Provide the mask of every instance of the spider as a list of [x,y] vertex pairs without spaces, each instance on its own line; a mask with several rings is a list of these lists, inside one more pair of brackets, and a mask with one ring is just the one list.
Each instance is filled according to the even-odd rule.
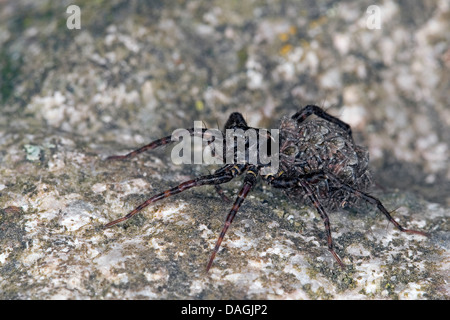
[[[139,205],[125,216],[106,224],[103,228],[108,228],[129,219],[151,204],[194,187],[214,184],[219,194],[225,197],[219,185],[229,182],[237,176],[244,175],[243,184],[227,216],[206,268],[206,272],[209,271],[226,233],[244,200],[260,178],[272,187],[283,189],[289,198],[312,205],[316,209],[324,224],[329,251],[341,268],[346,267],[334,249],[327,209],[334,209],[338,207],[347,207],[362,199],[368,203],[376,206],[397,229],[402,232],[427,236],[425,232],[407,229],[403,227],[395,220],[379,200],[366,192],[370,184],[370,177],[368,169],[368,150],[355,144],[353,140],[351,126],[314,105],[307,105],[292,116],[282,118],[279,128],[279,150],[271,150],[279,155],[279,167],[276,173],[262,174],[262,171],[268,164],[250,163],[247,151],[244,163],[227,163],[212,174],[204,175],[182,183],[172,188],[155,195]],[[110,156],[105,160],[120,160],[129,159],[143,152],[172,143],[171,135],[150,143],[125,155]],[[237,112],[230,115],[225,125],[225,129],[261,130],[249,127],[241,114]],[[186,129],[191,136],[202,134],[205,130]],[[236,150],[236,145],[225,145],[224,149]],[[246,149],[250,142],[246,140]],[[268,140],[273,138],[268,136]]]

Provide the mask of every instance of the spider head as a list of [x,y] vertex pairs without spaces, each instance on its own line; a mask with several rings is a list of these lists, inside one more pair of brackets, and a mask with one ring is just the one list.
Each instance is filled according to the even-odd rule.
[[246,122],[241,113],[237,112],[233,112],[229,117],[225,125],[225,129],[234,129],[236,128],[245,129],[249,128]]

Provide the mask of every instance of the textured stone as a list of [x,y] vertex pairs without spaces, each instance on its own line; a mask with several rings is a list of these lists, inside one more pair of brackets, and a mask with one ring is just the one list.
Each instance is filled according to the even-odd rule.
[[[395,1],[383,1],[381,30],[366,28],[368,1],[342,2],[317,1],[307,6],[296,1],[272,1],[264,7],[257,2],[199,1],[176,2],[78,1],[82,13],[81,30],[67,30],[65,5],[54,1],[22,1],[5,2],[0,8],[0,298],[5,299],[367,299],[449,299],[449,251],[450,181],[449,151],[449,7],[446,0],[413,2],[406,11]],[[248,197],[227,234],[209,275],[203,272],[231,204],[224,203],[211,187],[198,188],[157,203],[126,223],[104,231],[101,225],[121,216],[154,193],[212,169],[201,166],[176,166],[170,161],[169,150],[155,151],[128,162],[104,163],[108,155],[123,153],[179,128],[192,127],[194,120],[202,120],[210,127],[222,127],[231,111],[241,111],[250,126],[276,129],[282,116],[291,115],[307,104],[317,104],[352,124],[358,145],[368,146],[375,185],[372,194],[380,198],[396,219],[406,227],[430,232],[430,238],[398,233],[373,206],[360,206],[353,210],[329,212],[337,252],[349,268],[341,271],[327,250],[323,223],[313,208],[299,206],[281,192],[260,184]],[[241,187],[238,179],[225,186],[226,195],[232,198]]]

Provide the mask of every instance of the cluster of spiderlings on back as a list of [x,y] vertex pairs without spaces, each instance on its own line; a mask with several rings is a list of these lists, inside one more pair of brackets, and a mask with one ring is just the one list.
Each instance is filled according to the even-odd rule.
[[[281,120],[280,129],[280,168],[290,176],[299,176],[315,172],[326,171],[331,173],[341,181],[361,191],[366,191],[371,184],[371,176],[368,169],[369,155],[367,148],[355,144],[347,132],[337,125],[328,121],[316,119],[299,123],[290,117],[285,117]],[[350,206],[356,204],[359,199],[350,193],[343,190],[338,186],[333,185],[333,181],[325,179],[316,181],[315,190],[323,206],[331,209]],[[300,199],[303,199],[300,189],[292,190],[295,199],[295,192],[299,193]]]

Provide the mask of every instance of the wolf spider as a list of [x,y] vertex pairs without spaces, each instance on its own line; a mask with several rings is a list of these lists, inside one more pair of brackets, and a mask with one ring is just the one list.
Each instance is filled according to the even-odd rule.
[[[284,189],[290,199],[294,199],[314,205],[324,224],[327,238],[328,249],[341,268],[346,267],[335,251],[331,234],[329,218],[325,209],[348,206],[361,199],[377,207],[396,228],[402,232],[427,236],[425,232],[407,229],[401,226],[384,207],[380,200],[365,192],[370,183],[368,168],[368,153],[366,149],[354,144],[351,129],[349,125],[314,105],[308,105],[290,117],[282,118],[279,130],[279,154],[280,166],[275,174],[262,175],[261,171],[266,165],[256,163],[226,164],[212,174],[204,175],[182,183],[177,186],[155,195],[147,200],[123,217],[108,223],[103,227],[107,228],[129,219],[149,205],[153,203],[191,188],[206,185],[214,185],[219,193],[224,196],[219,186],[230,181],[240,175],[244,175],[243,184],[226,218],[225,223],[214,248],[206,268],[208,272],[218,251],[226,233],[245,198],[255,185],[259,177],[273,187]],[[167,136],[146,145],[125,155],[111,156],[106,160],[122,160],[131,158],[143,152],[172,143],[171,136]],[[259,129],[249,127],[241,114],[236,112],[231,114],[224,129]],[[188,129],[191,136],[199,135],[194,129]],[[314,114],[316,118],[305,120]]]

